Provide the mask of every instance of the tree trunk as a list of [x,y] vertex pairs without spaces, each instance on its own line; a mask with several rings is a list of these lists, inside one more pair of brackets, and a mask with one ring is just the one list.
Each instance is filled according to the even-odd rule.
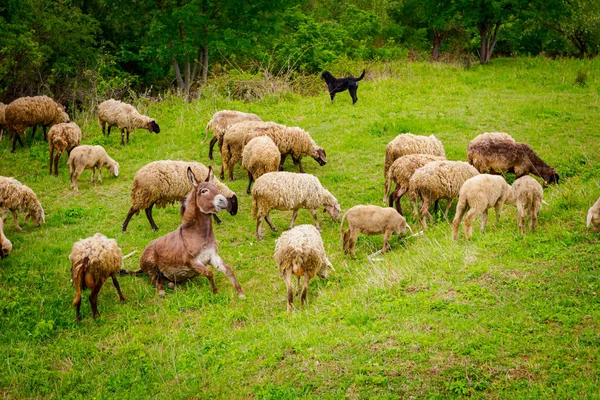
[[433,33],[434,35],[433,48],[432,53],[432,57],[433,61],[438,61],[439,53],[439,51],[441,47],[442,42],[447,38],[448,34],[444,32],[440,32],[434,29]]
[[203,63],[202,73],[202,77],[203,85],[207,85],[208,67],[208,45],[204,45],[204,51],[202,59]]
[[179,65],[175,57],[173,55],[172,60],[173,66],[175,73],[178,86],[178,88],[183,90],[184,88],[184,82],[181,73]]
[[492,26],[486,24],[482,24],[479,26],[480,38],[480,63],[485,64],[489,63],[498,38],[499,29],[503,22],[496,22],[492,33]]

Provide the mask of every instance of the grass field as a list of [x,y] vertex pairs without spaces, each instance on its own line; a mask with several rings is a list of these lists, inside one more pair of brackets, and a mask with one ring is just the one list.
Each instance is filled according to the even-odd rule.
[[[122,168],[118,179],[104,173],[104,184],[91,186],[89,169],[81,176],[78,194],[69,189],[66,161],[62,158],[58,179],[48,175],[48,146],[38,138],[12,154],[6,137],[0,144],[0,175],[15,177],[36,191],[46,212],[46,224],[36,229],[29,221],[16,233],[9,216],[4,231],[13,244],[13,253],[0,264],[0,394],[5,398],[115,398],[126,399],[243,398],[280,399],[315,398],[447,398],[463,396],[490,398],[600,398],[600,235],[585,229],[585,215],[600,193],[600,62],[550,59],[495,59],[489,66],[467,69],[443,64],[397,63],[371,66],[360,87],[356,106],[344,92],[331,104],[324,89],[317,97],[283,95],[248,104],[210,95],[188,104],[171,97],[152,103],[139,99],[137,106],[160,122],[161,134],[134,131],[129,144],[121,148],[116,132],[104,139],[96,122],[86,113],[75,119],[84,129],[84,144],[102,144]],[[133,219],[126,234],[120,228],[130,205],[130,189],[135,172],[148,162],[163,159],[195,160],[214,165],[207,157],[208,142],[201,143],[207,120],[219,109],[236,109],[257,113],[265,119],[305,128],[327,152],[328,164],[322,167],[308,157],[303,164],[336,196],[344,211],[356,204],[382,204],[384,146],[399,133],[434,134],[443,141],[449,159],[465,160],[468,141],[484,131],[504,131],[527,143],[561,175],[560,185],[546,188],[537,233],[520,237],[514,207],[507,206],[497,226],[492,216],[484,235],[475,229],[473,240],[452,242],[450,225],[439,215],[424,236],[391,240],[392,251],[371,261],[366,257],[382,247],[382,236],[359,238],[355,260],[342,254],[338,225],[320,212],[326,251],[336,270],[328,280],[312,280],[306,309],[286,314],[285,287],[272,257],[276,235],[264,225],[265,241],[256,242],[245,173],[238,165],[234,182],[226,182],[239,196],[240,210],[235,218],[222,213],[223,224],[214,227],[222,258],[231,266],[249,298],[240,301],[225,275],[215,274],[219,293],[213,295],[206,280],[199,277],[159,298],[147,277],[119,277],[127,302],[121,303],[109,281],[99,295],[100,319],[92,320],[86,291],[82,306],[83,322],[75,323],[68,256],[75,240],[100,232],[117,240],[124,253],[139,250],[124,266],[135,270],[141,252],[149,241],[176,228],[181,221],[176,206],[153,212],[160,232],[152,232],[143,213]],[[271,218],[280,229],[286,228],[292,213],[274,211]],[[585,85],[574,84],[579,70],[590,72]],[[311,223],[312,217],[302,210],[296,223]],[[289,158],[285,170],[298,171]],[[418,224],[409,216],[413,230]]]

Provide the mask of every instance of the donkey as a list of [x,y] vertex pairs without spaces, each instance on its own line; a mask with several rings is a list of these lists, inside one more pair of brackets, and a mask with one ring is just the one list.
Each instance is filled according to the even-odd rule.
[[204,182],[199,182],[189,166],[187,172],[188,178],[193,186],[193,190],[183,198],[180,213],[182,217],[182,223],[178,229],[150,242],[141,255],[139,271],[129,271],[121,270],[121,274],[128,273],[138,274],[146,272],[158,291],[160,297],[165,297],[164,282],[171,288],[176,284],[192,278],[198,275],[204,275],[209,281],[213,293],[217,292],[213,277],[213,272],[207,267],[207,263],[228,276],[238,293],[238,297],[244,299],[245,295],[232,270],[221,258],[217,253],[217,245],[213,231],[211,215],[228,208],[228,200],[218,192],[213,183],[214,174],[211,166],[209,167],[208,176]]

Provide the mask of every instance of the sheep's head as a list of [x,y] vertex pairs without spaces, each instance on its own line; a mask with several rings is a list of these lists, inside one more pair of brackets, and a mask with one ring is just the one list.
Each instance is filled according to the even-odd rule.
[[544,181],[544,186],[547,187],[548,187],[549,184],[558,184],[559,180],[559,175],[554,171],[548,174],[542,174],[542,177]]
[[152,120],[147,124],[146,129],[151,133],[157,133],[157,135],[160,131],[160,128],[158,124],[157,124],[155,120]]
[[334,222],[338,222],[341,211],[341,208],[339,204],[331,194],[327,191],[326,191],[329,198],[333,200],[334,201],[329,201],[325,202],[323,212],[325,212],[329,213],[331,217]]
[[24,218],[25,222],[30,218],[32,218],[34,223],[34,226],[38,227],[40,226],[40,222],[44,222],[45,224],[45,217],[44,210],[39,206],[29,212]]
[[324,166],[326,163],[326,153],[324,149],[320,147],[316,146],[316,148],[315,148],[312,156],[314,160],[318,162],[320,166]]
[[597,232],[600,231],[600,210],[594,207],[591,207],[588,212],[586,224],[588,228],[592,227],[593,231]]
[[109,163],[107,167],[107,168],[109,171],[113,176],[118,177],[119,173],[119,164],[116,162],[112,163]]
[[327,279],[328,277],[329,271],[331,270],[335,271],[335,270],[332,265],[327,258],[325,261],[321,266],[321,267],[317,273],[317,274],[320,278]]

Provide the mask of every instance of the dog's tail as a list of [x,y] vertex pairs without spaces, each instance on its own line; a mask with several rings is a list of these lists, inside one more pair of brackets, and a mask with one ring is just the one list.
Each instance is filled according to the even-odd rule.
[[366,71],[364,68],[363,71],[361,75],[357,78],[355,78],[356,83],[357,82],[363,79],[365,75]]

